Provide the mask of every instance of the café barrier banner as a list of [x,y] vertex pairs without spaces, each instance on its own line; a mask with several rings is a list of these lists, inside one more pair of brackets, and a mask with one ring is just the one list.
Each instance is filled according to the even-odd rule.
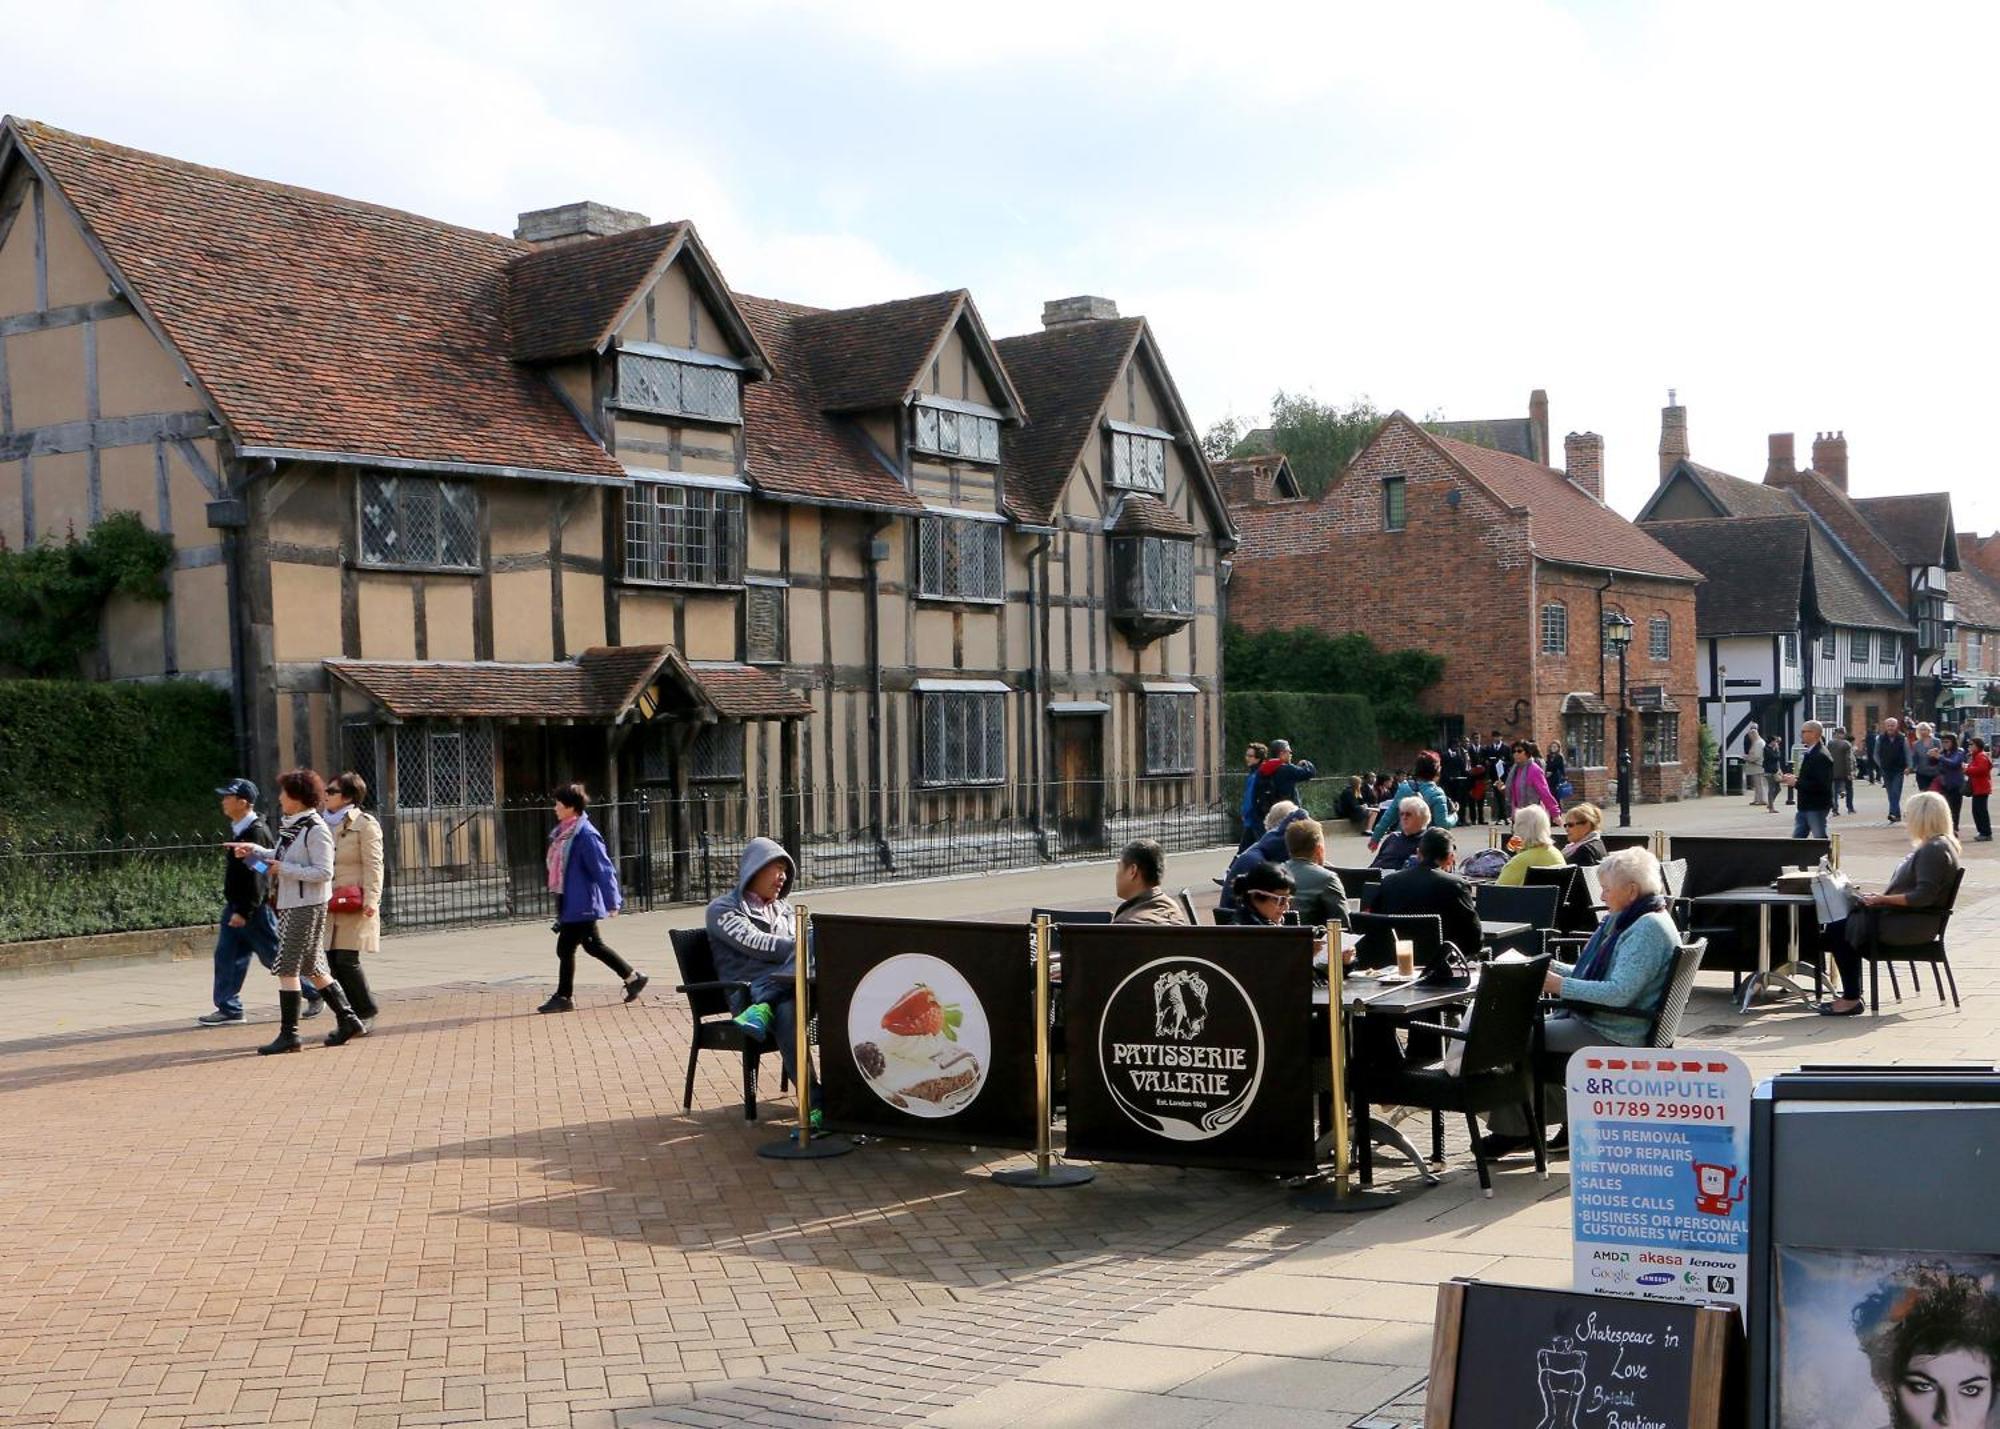
[[842,1132],[1019,1148],[1035,1144],[1034,971],[1023,926],[816,914],[813,929],[824,1124]]
[[1227,1168],[1305,1175],[1315,1170],[1312,941],[1309,930],[1065,925],[1061,937],[1068,1102],[1066,1154],[1073,1159]]
[[1569,1060],[1567,1081],[1575,1289],[1648,1298],[1746,1305],[1750,1242],[1750,1076],[1740,1059],[1721,1052],[1600,1046],[1576,1052]]

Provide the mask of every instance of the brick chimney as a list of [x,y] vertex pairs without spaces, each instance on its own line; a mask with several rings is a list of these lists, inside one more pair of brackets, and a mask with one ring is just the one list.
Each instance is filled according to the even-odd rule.
[[1848,489],[1848,454],[1846,441],[1843,432],[1819,433],[1814,440],[1812,467],[1844,492]]
[[1603,499],[1603,476],[1602,472],[1603,438],[1598,433],[1569,433],[1565,439],[1565,473],[1568,479],[1601,503]]
[[1661,433],[1659,447],[1659,471],[1661,483],[1665,482],[1679,462],[1689,457],[1686,408],[1678,403],[1676,390],[1669,388],[1668,403],[1661,411]]
[[518,214],[515,239],[543,246],[561,246],[647,227],[651,222],[645,214],[614,208],[591,200]]
[[1543,389],[1536,389],[1531,392],[1529,404],[1529,418],[1534,437],[1535,449],[1531,457],[1538,463],[1549,464],[1552,454],[1549,439],[1548,393]]
[[1769,435],[1768,444],[1769,456],[1764,480],[1767,484],[1782,485],[1796,474],[1794,433],[1775,433]]
[[1045,330],[1093,321],[1117,319],[1119,315],[1116,303],[1110,299],[1099,296],[1080,295],[1061,299],[1045,301],[1042,319]]

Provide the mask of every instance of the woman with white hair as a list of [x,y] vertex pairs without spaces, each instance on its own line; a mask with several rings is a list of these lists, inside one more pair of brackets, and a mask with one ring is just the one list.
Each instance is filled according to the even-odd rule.
[[1550,818],[1543,806],[1531,803],[1517,808],[1513,818],[1513,834],[1508,843],[1513,854],[1496,878],[1498,885],[1519,886],[1526,884],[1526,870],[1531,867],[1561,867],[1564,863],[1562,853],[1553,846]]
[[[1665,993],[1680,939],[1668,911],[1659,861],[1648,850],[1633,847],[1611,853],[1599,867],[1606,916],[1573,965],[1552,964],[1545,990],[1565,1005],[1544,1019],[1544,1047],[1550,1053],[1566,1055],[1593,1045],[1643,1046]],[[1517,1111],[1503,1110],[1489,1116],[1490,1134],[1480,1148],[1489,1159],[1528,1148],[1528,1129]],[[1559,1076],[1545,1080],[1543,1116],[1548,1123],[1562,1120],[1566,1081]]]
[[1823,929],[1824,946],[1831,952],[1841,977],[1841,996],[1818,1006],[1822,1016],[1856,1016],[1863,1010],[1862,969],[1864,951],[1872,947],[1885,953],[1897,946],[1921,945],[1935,940],[1939,931],[1938,914],[1947,908],[1960,863],[1961,848],[1954,834],[1950,808],[1942,795],[1927,791],[1912,796],[1903,806],[1903,817],[1913,848],[1898,867],[1882,893],[1860,895],[1859,906],[1850,916]]

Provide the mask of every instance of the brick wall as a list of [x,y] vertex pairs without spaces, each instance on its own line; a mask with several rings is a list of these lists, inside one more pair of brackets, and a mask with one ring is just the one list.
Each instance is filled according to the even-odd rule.
[[[1598,691],[1601,682],[1616,704],[1616,661],[1603,661],[1596,594],[1606,575],[1550,565],[1532,558],[1528,515],[1504,507],[1437,450],[1404,418],[1391,418],[1377,438],[1318,501],[1248,504],[1234,509],[1242,539],[1230,588],[1231,618],[1250,630],[1308,627],[1331,634],[1362,633],[1384,649],[1421,648],[1444,656],[1444,676],[1423,698],[1426,710],[1464,717],[1467,732],[1535,738],[1545,746],[1562,738],[1562,701],[1570,691]],[[1637,770],[1635,792],[1640,798],[1679,798],[1695,770],[1697,709],[1693,586],[1618,575],[1605,599],[1639,622],[1628,663],[1631,685],[1665,684],[1681,711],[1683,762],[1678,768]],[[1568,653],[1544,656],[1540,650],[1540,607],[1553,599],[1569,612]],[[1405,527],[1400,532],[1384,530],[1383,482],[1394,475],[1405,480]],[[1647,656],[1647,620],[1657,612],[1671,620],[1671,658],[1655,665]],[[1597,769],[1574,777],[1580,797],[1603,800],[1610,773]],[[1615,717],[1607,719],[1607,762],[1615,749]],[[1414,750],[1384,750],[1400,766]],[[1636,765],[1639,732],[1633,721]]]

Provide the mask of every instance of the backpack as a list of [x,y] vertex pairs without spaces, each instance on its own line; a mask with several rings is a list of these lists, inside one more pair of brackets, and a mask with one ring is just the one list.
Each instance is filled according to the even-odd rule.
[[1505,866],[1511,856],[1503,849],[1481,849],[1460,862],[1456,870],[1463,877],[1473,880],[1481,880],[1495,878]]
[[1274,779],[1263,772],[1264,766],[1260,765],[1257,773],[1253,775],[1252,816],[1256,827],[1261,828],[1270,808],[1276,801],[1276,788]]

